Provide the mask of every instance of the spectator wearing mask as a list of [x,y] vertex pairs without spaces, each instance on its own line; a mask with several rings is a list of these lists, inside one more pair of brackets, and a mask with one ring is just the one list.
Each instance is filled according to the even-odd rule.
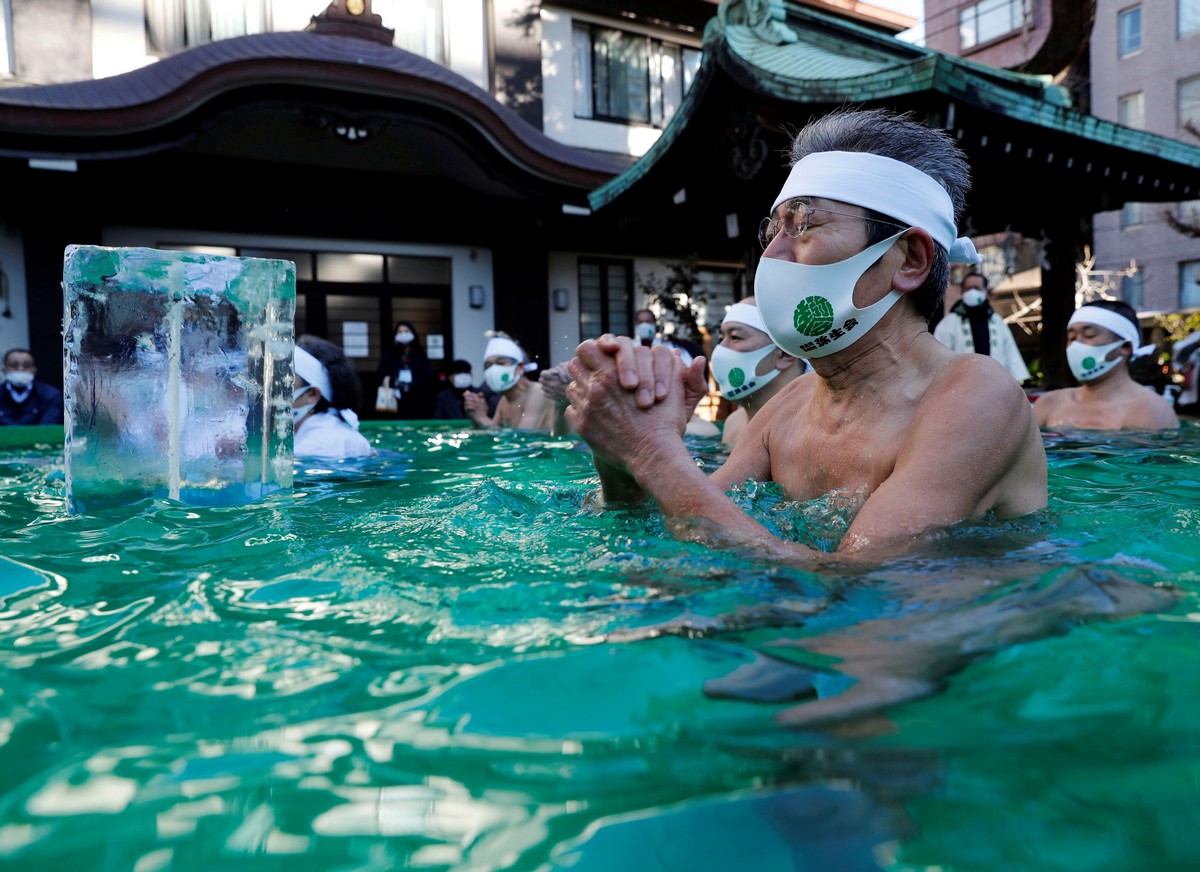
[[25,348],[13,348],[6,352],[3,361],[3,386],[0,390],[0,425],[55,425],[64,423],[64,402],[62,392],[53,386],[37,380],[37,368],[33,354]]
[[635,313],[633,337],[640,346],[647,347],[652,347],[663,345],[676,351],[685,365],[689,365],[694,358],[703,355],[703,349],[692,341],[682,339],[674,335],[667,337],[660,335],[656,316],[651,309],[641,309]]
[[962,297],[935,327],[934,336],[943,344],[957,352],[986,354],[1000,362],[1018,382],[1024,383],[1031,376],[1018,349],[1009,327],[990,305],[991,294],[986,277],[977,272],[971,272],[964,276]]
[[470,417],[464,405],[464,395],[469,390],[479,391],[483,394],[487,403],[487,415],[493,416],[501,396],[486,386],[475,388],[473,382],[471,365],[467,360],[457,359],[452,362],[448,377],[449,385],[441,390],[435,397],[434,419],[442,420],[455,419],[466,419]]
[[382,357],[377,372],[381,380],[387,378],[390,387],[394,390],[397,401],[396,418],[404,420],[422,420],[432,418],[433,414],[436,383],[434,370],[421,341],[416,328],[411,321],[401,320],[394,326],[391,347]]

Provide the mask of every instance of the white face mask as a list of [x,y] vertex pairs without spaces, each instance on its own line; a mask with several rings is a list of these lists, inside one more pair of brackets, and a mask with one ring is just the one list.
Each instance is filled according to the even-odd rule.
[[758,367],[771,353],[779,350],[775,344],[768,344],[762,348],[749,351],[738,351],[721,344],[713,350],[711,362],[712,371],[723,396],[730,401],[741,400],[763,387],[779,374],[780,370],[774,367],[764,375],[757,374]]
[[982,305],[986,298],[986,292],[981,289],[970,289],[964,291],[962,295],[962,300],[965,306],[973,308]]
[[31,385],[34,379],[34,372],[25,370],[11,370],[6,373],[6,379],[14,388],[23,389]]
[[395,335],[395,342],[398,344],[406,345],[412,342],[415,338],[413,333],[408,331],[398,331]]
[[867,333],[903,295],[893,289],[880,300],[864,309],[857,308],[853,302],[854,288],[861,277],[896,241],[902,231],[847,259],[827,265],[809,265],[762,257],[756,272],[754,285],[758,308],[771,339],[789,355],[806,359],[823,357],[847,348]]
[[[301,406],[292,406],[294,425],[297,424],[316,407],[319,401],[319,399]],[[295,388],[293,394],[293,402],[305,392],[311,390],[312,386],[308,386]]]
[[471,375],[467,373],[459,373],[451,376],[451,382],[454,388],[465,389],[471,386],[472,382]]
[[635,337],[643,341],[648,341],[653,339],[657,333],[656,325],[652,323],[640,322],[635,325]]
[[1101,346],[1090,345],[1077,340],[1067,345],[1066,354],[1070,370],[1076,379],[1081,382],[1091,381],[1107,373],[1124,358],[1120,355],[1110,361],[1105,359],[1110,352],[1126,343],[1125,339]]
[[484,375],[485,383],[494,391],[498,393],[508,390],[517,383],[517,375],[520,368],[519,364],[508,365],[494,364],[485,368]]

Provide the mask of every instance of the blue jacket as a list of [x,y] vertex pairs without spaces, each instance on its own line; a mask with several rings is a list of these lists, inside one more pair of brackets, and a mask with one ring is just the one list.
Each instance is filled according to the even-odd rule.
[[51,425],[64,423],[63,393],[51,385],[35,380],[30,393],[22,403],[16,402],[10,392],[7,383],[0,383],[0,425]]

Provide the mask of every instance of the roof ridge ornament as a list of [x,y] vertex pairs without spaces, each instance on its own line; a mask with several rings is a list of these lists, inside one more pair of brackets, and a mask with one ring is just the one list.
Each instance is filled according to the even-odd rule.
[[798,34],[785,23],[787,16],[785,0],[721,0],[718,10],[718,15],[723,27],[727,28],[731,25],[741,25],[746,27],[762,40],[773,45],[797,42]]
[[394,44],[394,29],[383,27],[381,16],[372,12],[371,5],[372,0],[332,0],[323,12],[311,18],[305,30],[322,34],[331,34],[351,36],[367,39],[387,45]]

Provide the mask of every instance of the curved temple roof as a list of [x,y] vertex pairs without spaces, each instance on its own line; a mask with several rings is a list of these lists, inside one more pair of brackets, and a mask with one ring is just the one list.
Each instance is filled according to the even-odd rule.
[[[577,191],[571,198],[583,202],[583,193],[612,177],[619,167],[552,140],[467,80],[438,64],[392,46],[352,37],[309,32],[280,32],[219,40],[162,59],[154,64],[122,75],[91,81],[0,89],[0,158],[75,159],[76,161],[135,157],[175,149],[246,158],[259,157],[330,167],[347,157],[316,140],[333,140],[332,131],[340,127],[362,132],[361,142],[355,143],[355,167],[390,172],[402,169],[405,162],[419,175],[476,175],[475,181],[490,192],[510,195],[526,186],[547,195],[563,195],[563,189]],[[314,128],[329,128],[330,137],[313,137]],[[494,153],[490,157],[479,154],[481,143]]]
[[[1009,209],[1016,192],[1012,183],[1035,190],[1039,179],[1050,178],[1054,188],[1081,196],[1076,208],[1080,213],[1119,207],[1124,200],[1169,201],[1200,197],[1200,148],[1179,141],[1115,124],[1071,109],[1068,93],[1047,78],[1004,71],[903,42],[797,4],[724,0],[705,32],[704,59],[695,84],[659,141],[641,160],[589,196],[594,210],[610,205],[645,180],[680,162],[666,159],[676,142],[706,114],[728,112],[730,103],[739,103],[753,110],[764,132],[803,122],[809,113],[854,104],[916,109],[956,134],[976,169],[975,206],[1004,197]],[[1004,175],[1002,191],[987,188],[996,174]],[[737,95],[732,101],[722,79],[732,83]],[[710,91],[720,92],[720,101],[705,98]]]

